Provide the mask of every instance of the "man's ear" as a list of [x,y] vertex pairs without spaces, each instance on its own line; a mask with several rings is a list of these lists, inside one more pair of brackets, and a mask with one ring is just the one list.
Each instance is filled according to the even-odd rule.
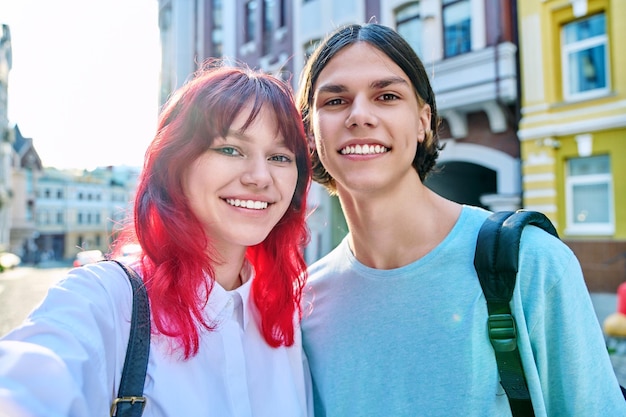
[[431,121],[432,114],[430,105],[428,103],[424,103],[424,104],[420,106],[419,112],[418,117],[419,115],[420,126],[421,124],[419,131],[418,142],[422,142],[425,138],[425,132],[430,131]]
[[306,135],[307,140],[309,148],[313,152],[316,148],[314,135],[310,132],[309,131]]

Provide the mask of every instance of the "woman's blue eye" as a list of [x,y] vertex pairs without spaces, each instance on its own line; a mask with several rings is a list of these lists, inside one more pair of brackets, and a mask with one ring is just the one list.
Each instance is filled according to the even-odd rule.
[[232,147],[219,147],[221,148],[217,148],[216,150],[221,153],[232,156],[236,156],[240,155],[240,153],[236,148]]
[[291,162],[292,160],[289,156],[285,155],[275,155],[271,157],[270,160],[278,162],[287,163]]

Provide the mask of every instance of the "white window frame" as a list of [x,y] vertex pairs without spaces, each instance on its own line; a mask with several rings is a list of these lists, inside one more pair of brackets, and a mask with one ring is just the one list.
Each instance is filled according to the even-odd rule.
[[[572,176],[569,171],[570,161],[566,161],[566,179],[565,183],[566,191],[566,234],[571,235],[612,235],[615,231],[615,218],[613,180],[610,167],[611,161],[609,155],[609,172],[605,173],[597,173],[586,175],[576,175]],[[574,187],[583,185],[607,185],[607,200],[608,222],[584,223],[576,222],[574,217],[578,214],[574,212]]]
[[[608,37],[606,31],[606,27],[603,35],[598,35],[568,44],[565,43],[565,31],[566,27],[580,23],[581,19],[564,25],[561,30],[561,48],[562,54],[561,58],[563,77],[562,83],[564,100],[569,101],[577,101],[604,96],[610,92],[610,76],[609,53]],[[604,61],[605,77],[606,82],[604,87],[594,89],[585,91],[570,91],[570,79],[573,75],[570,70],[570,65],[569,61],[570,55],[602,45],[605,47]],[[586,19],[593,17],[589,15]]]

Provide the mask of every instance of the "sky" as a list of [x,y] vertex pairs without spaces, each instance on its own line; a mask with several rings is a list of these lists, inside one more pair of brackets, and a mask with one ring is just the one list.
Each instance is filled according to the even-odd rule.
[[9,74],[8,107],[9,126],[17,125],[23,136],[31,138],[45,167],[91,169],[102,166],[141,166],[145,150],[154,134],[157,120],[160,64],[160,44],[158,26],[158,0],[0,0],[0,22],[10,25],[12,50],[12,68]]

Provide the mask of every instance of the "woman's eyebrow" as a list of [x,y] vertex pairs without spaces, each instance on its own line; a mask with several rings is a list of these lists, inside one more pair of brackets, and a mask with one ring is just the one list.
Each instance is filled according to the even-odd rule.
[[[237,140],[240,140],[251,143],[255,141],[255,137],[247,134],[243,132],[236,130],[229,130],[226,137],[222,139],[227,142],[229,136]],[[278,134],[274,139],[275,146],[280,146],[289,149],[289,148],[285,140],[282,136]]]
[[228,130],[227,133],[226,137],[224,137],[224,140],[228,140],[228,136],[236,139],[247,140],[249,141],[250,139],[244,132],[237,130]]

